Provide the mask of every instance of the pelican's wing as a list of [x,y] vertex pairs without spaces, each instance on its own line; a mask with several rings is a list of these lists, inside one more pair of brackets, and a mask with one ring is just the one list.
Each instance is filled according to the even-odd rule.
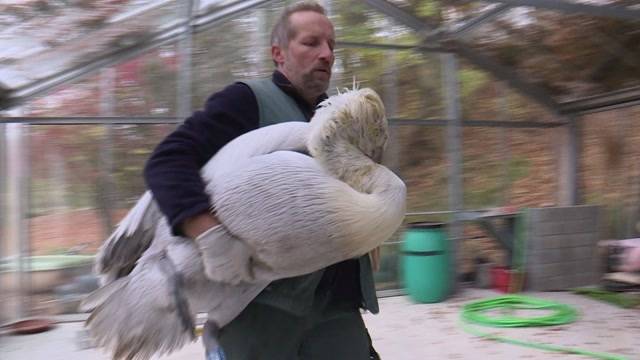
[[125,217],[120,223],[116,229],[103,244],[98,253],[96,261],[96,270],[99,274],[106,275],[104,281],[108,283],[116,279],[126,275],[131,271],[142,254],[150,245],[154,236],[156,226],[163,217],[149,190],[147,191]]
[[371,194],[358,192],[345,183],[331,176],[311,157],[289,151],[282,151],[256,157],[244,163],[243,167],[217,182],[213,188],[216,214],[230,232],[239,239],[244,240],[252,250],[252,263],[266,265],[261,269],[252,269],[255,278],[261,280],[295,276],[314,271],[340,261],[366,254],[391,236],[401,224],[405,211],[406,188],[403,182],[389,170],[379,165],[371,176],[379,183]]
[[[263,127],[246,133],[234,139],[218,151],[202,168],[201,173],[206,183],[214,188],[218,178],[223,178],[227,176],[228,172],[238,168],[244,161],[258,156],[272,153],[276,151],[290,151],[306,153],[308,149],[306,145],[308,134],[311,128],[309,123],[303,122],[285,122]],[[207,188],[207,192],[211,195],[211,188]]]
[[138,266],[127,276],[112,282],[92,293],[80,304],[83,311],[93,310],[85,325],[97,344],[110,350],[114,359],[150,359],[154,353],[160,355],[174,351],[194,339],[194,324],[195,314],[191,312],[177,281],[174,264],[165,250],[142,256]]

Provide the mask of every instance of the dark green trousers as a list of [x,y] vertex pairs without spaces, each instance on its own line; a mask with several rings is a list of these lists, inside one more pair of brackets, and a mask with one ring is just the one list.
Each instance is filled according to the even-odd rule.
[[316,301],[309,313],[303,316],[298,316],[271,306],[253,301],[235,320],[220,330],[220,337],[221,344],[229,360],[370,360],[370,339],[359,310],[353,306],[340,305],[324,301]]

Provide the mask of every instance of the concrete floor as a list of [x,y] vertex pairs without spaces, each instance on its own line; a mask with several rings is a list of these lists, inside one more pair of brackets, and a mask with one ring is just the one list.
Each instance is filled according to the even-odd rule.
[[[378,315],[364,314],[365,321],[371,333],[375,346],[384,360],[467,359],[589,359],[585,356],[555,353],[482,339],[463,331],[459,321],[461,307],[470,301],[501,295],[490,290],[472,289],[462,289],[457,295],[441,303],[433,304],[414,304],[405,295],[380,299],[381,311]],[[556,301],[576,307],[580,314],[578,320],[571,324],[552,327],[508,329],[480,328],[491,333],[516,339],[578,348],[595,352],[606,352],[618,354],[627,359],[640,359],[640,309],[624,309],[578,295],[564,292],[548,292],[544,293],[525,293],[530,296]],[[5,360],[107,360],[108,356],[95,349],[83,349],[77,337],[83,324],[76,322],[60,324],[52,331],[35,335],[7,336],[0,338],[0,359]],[[175,353],[160,359],[171,360],[204,359],[202,348],[199,342],[190,345]]]

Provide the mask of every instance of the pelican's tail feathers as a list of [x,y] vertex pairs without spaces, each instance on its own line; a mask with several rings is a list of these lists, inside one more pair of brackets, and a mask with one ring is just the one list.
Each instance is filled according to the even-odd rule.
[[95,265],[97,274],[105,275],[103,278],[103,283],[108,283],[116,279],[127,275],[131,271],[142,254],[150,245],[155,233],[154,229],[163,216],[153,198],[150,191],[147,191],[136,204],[121,221],[116,229],[103,244],[100,249],[97,256]]
[[[195,339],[193,323],[196,315],[190,311],[188,303],[177,301],[182,290],[173,282],[175,275],[166,272],[167,266],[161,262],[167,260],[160,257],[151,261],[146,261],[130,275],[109,284],[90,295],[82,308],[94,308],[85,324],[96,345],[107,349],[115,359],[149,359],[153,356],[167,354],[176,350]],[[183,317],[187,312],[187,319]]]
[[106,302],[108,298],[121,289],[126,286],[129,281],[129,278],[125,277],[116,280],[105,285],[99,288],[92,292],[85,298],[84,298],[80,304],[79,309],[82,312],[89,312],[99,307]]

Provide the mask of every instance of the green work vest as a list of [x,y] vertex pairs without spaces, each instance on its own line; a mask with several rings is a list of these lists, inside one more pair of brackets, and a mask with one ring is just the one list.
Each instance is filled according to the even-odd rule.
[[[273,306],[292,313],[300,315],[306,314],[311,308],[314,298],[315,291],[325,270],[320,270],[309,274],[275,281],[259,294],[255,301]],[[288,121],[307,121],[304,115],[292,98],[285,93],[269,79],[241,81],[250,87],[256,98],[259,110],[259,119],[260,127]],[[359,258],[360,283],[362,298],[362,307],[375,314],[379,311],[370,259],[368,254]]]

